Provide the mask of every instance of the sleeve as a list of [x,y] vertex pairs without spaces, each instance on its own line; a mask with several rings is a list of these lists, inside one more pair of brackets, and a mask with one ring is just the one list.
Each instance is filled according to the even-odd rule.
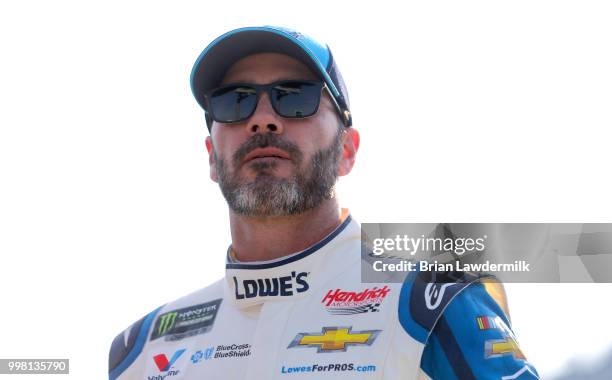
[[493,299],[500,299],[493,288],[478,282],[468,286],[453,299],[438,320],[427,342],[421,361],[421,370],[433,380],[466,380],[479,379],[516,380],[539,379],[536,369],[529,363],[519,347],[507,316],[505,302],[497,302]]
[[111,345],[109,353],[109,366],[108,370],[109,376],[109,380],[116,380],[136,359],[143,349],[146,341],[149,329],[157,313],[162,308],[160,307],[145,316],[133,324],[124,331],[115,337]]

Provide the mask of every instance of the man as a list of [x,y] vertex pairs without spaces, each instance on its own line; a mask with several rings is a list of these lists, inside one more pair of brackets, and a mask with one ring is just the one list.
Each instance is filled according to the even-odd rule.
[[537,379],[534,368],[525,360],[510,329],[502,289],[494,283],[470,278],[440,286],[420,276],[411,276],[402,284],[361,284],[361,228],[345,209],[340,209],[333,189],[338,176],[350,174],[359,146],[359,135],[353,127],[346,88],[328,47],[298,32],[276,27],[253,27],[231,31],[213,41],[201,54],[192,70],[191,83],[196,100],[204,108],[210,135],[206,140],[212,180],[218,183],[229,207],[232,242],[227,252],[226,278],[149,313],[115,338],[111,348],[109,364],[110,379],[274,379],[287,377],[401,379]]

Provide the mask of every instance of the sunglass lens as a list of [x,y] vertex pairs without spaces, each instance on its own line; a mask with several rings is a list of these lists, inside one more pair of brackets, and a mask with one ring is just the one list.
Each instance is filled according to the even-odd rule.
[[210,98],[210,105],[215,119],[220,122],[227,123],[237,122],[247,119],[253,112],[257,104],[257,93],[255,89],[247,86],[228,86],[217,90],[213,92]]
[[321,91],[321,84],[299,81],[287,81],[274,86],[272,90],[272,104],[276,110],[281,116],[289,118],[301,118],[311,116],[317,111],[319,103]]

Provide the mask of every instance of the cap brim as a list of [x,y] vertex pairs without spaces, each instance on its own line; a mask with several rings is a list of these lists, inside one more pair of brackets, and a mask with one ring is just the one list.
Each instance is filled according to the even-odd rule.
[[[327,71],[327,67],[323,67],[322,63],[313,58],[314,53],[308,51],[289,36],[280,33],[276,29],[261,27],[263,28],[244,28],[224,34],[211,43],[200,55],[192,70],[191,77],[191,89],[198,103],[205,109],[204,93],[218,86],[230,66],[240,59],[256,53],[269,52],[284,54],[294,58],[303,63],[329,85],[335,88]],[[327,57],[327,63],[331,60]]]

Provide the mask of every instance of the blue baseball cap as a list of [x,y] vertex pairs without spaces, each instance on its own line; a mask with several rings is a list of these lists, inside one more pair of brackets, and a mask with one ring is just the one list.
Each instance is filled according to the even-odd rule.
[[294,58],[303,63],[323,80],[342,110],[341,116],[346,127],[350,127],[352,123],[347,90],[337,65],[334,60],[330,48],[325,44],[320,43],[308,36],[288,28],[271,26],[245,27],[227,32],[214,40],[200,54],[193,67],[190,80],[192,92],[198,103],[205,111],[208,128],[212,126],[212,120],[206,111],[206,106],[204,96],[207,92],[219,86],[223,77],[231,65],[242,58],[257,53],[270,52],[283,54]]

